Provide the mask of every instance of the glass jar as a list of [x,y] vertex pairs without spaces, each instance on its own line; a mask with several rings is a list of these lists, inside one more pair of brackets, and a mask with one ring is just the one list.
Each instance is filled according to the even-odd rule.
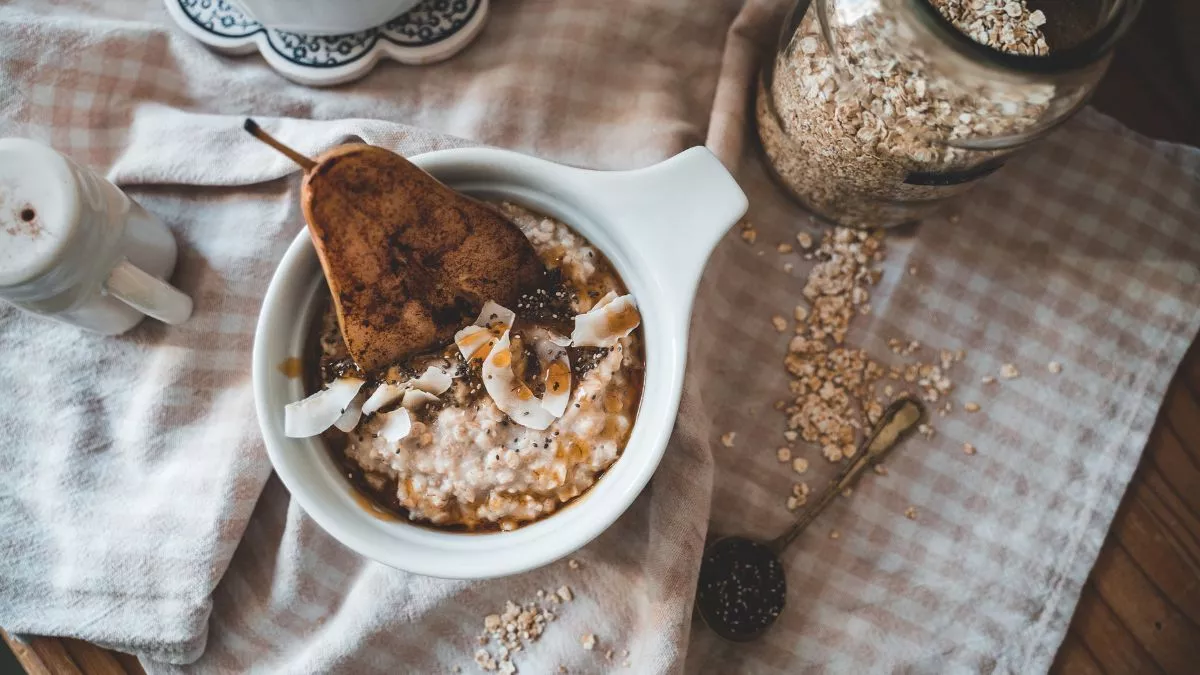
[[1106,69],[1114,45],[1135,17],[1142,0],[798,0],[785,21],[775,56],[762,70],[755,103],[758,132],[773,174],[788,191],[814,213],[837,224],[858,227],[884,227],[919,220],[1000,167],[1015,152],[1055,128],[1082,107]]

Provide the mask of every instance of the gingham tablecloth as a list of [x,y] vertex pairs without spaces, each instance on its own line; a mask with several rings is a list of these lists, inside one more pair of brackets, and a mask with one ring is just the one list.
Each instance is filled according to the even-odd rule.
[[[177,283],[198,301],[194,319],[177,329],[150,323],[119,339],[92,336],[0,309],[0,391],[19,392],[0,407],[0,625],[17,632],[71,635],[142,654],[148,671],[429,672],[470,671],[483,616],[567,583],[576,595],[542,637],[514,659],[521,672],[797,672],[1038,672],[1048,667],[1177,363],[1200,324],[1200,152],[1144,139],[1091,111],[985,182],[956,216],[888,235],[884,279],[848,340],[887,361],[887,339],[902,336],[969,354],[954,374],[956,401],[981,400],[985,413],[940,418],[933,439],[913,439],[889,464],[889,476],[870,476],[797,542],[788,559],[789,607],[778,629],[756,645],[725,645],[692,620],[693,585],[705,536],[711,532],[773,533],[790,517],[782,505],[795,475],[775,458],[784,422],[771,403],[786,396],[788,379],[781,364],[788,337],[771,327],[772,314],[791,314],[811,263],[773,248],[814,225],[767,181],[746,135],[746,102],[757,56],[773,42],[779,3],[696,3],[683,0],[499,2],[480,41],[450,63],[419,69],[385,65],[360,82],[333,90],[311,90],[283,81],[256,58],[215,57],[174,30],[158,2],[46,3],[18,0],[0,8],[0,134],[34,137],[104,170],[171,226],[182,243]],[[706,140],[737,172],[749,196],[758,242],[750,246],[733,233],[714,255],[698,297],[683,408],[674,440],[652,484],[617,525],[577,555],[579,570],[562,563],[505,580],[460,583],[408,575],[365,560],[342,548],[299,510],[269,471],[252,411],[248,362],[256,313],[275,262],[299,228],[298,181],[286,162],[245,138],[238,126],[248,112],[302,150],[314,152],[352,135],[408,153],[463,143],[452,135],[592,167],[644,166]],[[1023,376],[987,390],[979,380],[1011,361]],[[816,488],[833,469],[810,447],[807,481]],[[595,651],[579,647],[583,633],[597,636]],[[736,430],[730,449],[716,439]]]

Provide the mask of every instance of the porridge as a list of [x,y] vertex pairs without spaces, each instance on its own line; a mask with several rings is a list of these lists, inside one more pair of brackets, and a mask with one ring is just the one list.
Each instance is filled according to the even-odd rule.
[[[320,435],[357,487],[372,498],[374,505],[416,521],[466,530],[508,529],[545,517],[588,490],[620,455],[629,436],[640,400],[643,363],[637,308],[609,261],[563,223],[509,203],[496,205],[525,234],[549,271],[546,283],[523,294],[511,309],[488,301],[473,325],[463,327],[445,347],[410,357],[371,377],[361,372],[347,353],[332,304],[327,301],[315,320],[306,356],[309,399],[289,405],[289,435]],[[298,407],[326,406],[324,421],[338,419],[317,430]]]

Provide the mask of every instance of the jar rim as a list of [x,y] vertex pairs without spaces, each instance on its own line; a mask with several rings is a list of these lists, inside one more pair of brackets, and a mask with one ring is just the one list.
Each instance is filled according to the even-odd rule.
[[917,9],[918,16],[925,24],[959,51],[970,57],[994,66],[999,66],[1013,71],[1041,75],[1061,74],[1081,69],[1094,64],[1111,52],[1117,42],[1126,32],[1136,18],[1144,0],[1117,0],[1107,21],[1080,42],[1065,49],[1053,50],[1044,55],[1028,55],[1005,52],[976,41],[959,29],[935,7],[931,0],[909,0]]

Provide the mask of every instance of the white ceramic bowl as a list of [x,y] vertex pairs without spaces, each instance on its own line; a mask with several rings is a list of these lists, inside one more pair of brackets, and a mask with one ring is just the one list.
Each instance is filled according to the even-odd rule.
[[433,152],[411,158],[419,166],[453,188],[482,199],[506,199],[563,220],[608,256],[638,302],[645,339],[646,374],[642,403],[624,453],[588,492],[550,517],[513,531],[472,534],[448,532],[377,517],[361,506],[354,489],[317,438],[293,439],[283,433],[284,406],[305,396],[299,378],[287,378],[277,367],[288,358],[300,357],[321,284],[321,270],[307,231],[301,232],[284,255],[268,289],[258,323],[253,354],[253,379],[257,412],[266,446],[275,470],[302,508],[333,536],[354,551],[393,567],[436,577],[484,578],[508,575],[545,565],[582,547],[615,522],[644,488],[661,460],[676,417],[683,380],[689,318],[696,286],[709,253],[729,227],[746,212],[747,198],[718,160],[704,148],[693,148],[653,167],[629,172],[597,172],[563,166],[508,151],[476,148]]

